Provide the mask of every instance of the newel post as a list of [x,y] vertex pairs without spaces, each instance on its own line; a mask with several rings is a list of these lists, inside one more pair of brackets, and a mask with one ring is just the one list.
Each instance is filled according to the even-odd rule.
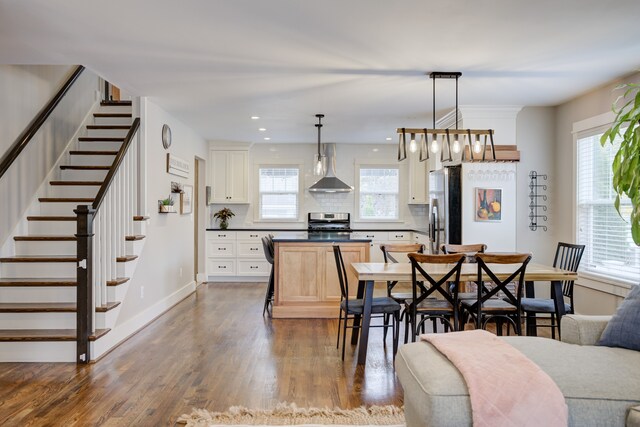
[[77,315],[77,363],[88,363],[91,359],[89,338],[93,330],[93,305],[94,301],[93,290],[92,260],[93,240],[93,218],[95,211],[93,208],[87,205],[78,205],[74,211],[77,216],[77,267],[76,271],[77,279],[76,293]]

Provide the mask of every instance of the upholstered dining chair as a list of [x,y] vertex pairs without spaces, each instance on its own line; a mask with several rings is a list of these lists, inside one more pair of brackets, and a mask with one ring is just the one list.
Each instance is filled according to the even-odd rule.
[[[480,253],[475,256],[478,267],[477,290],[476,298],[472,300],[462,300],[461,305],[463,310],[475,320],[476,329],[485,329],[489,321],[496,320],[497,335],[502,335],[502,325],[505,321],[512,325],[518,335],[522,335],[521,320],[521,303],[524,286],[524,277],[527,265],[531,259],[531,254],[507,254],[509,255]],[[485,277],[492,281],[493,286],[490,290],[483,286]],[[500,274],[509,276],[503,281],[496,276]],[[499,293],[503,293],[504,299],[494,298]],[[509,285],[515,281],[515,288],[514,293]],[[508,264],[512,267],[501,267]]]
[[[459,316],[458,295],[461,267],[465,259],[463,254],[428,255],[413,253],[408,255],[412,266],[412,298],[405,301],[406,308],[405,337],[405,343],[407,339],[407,330],[411,328],[412,341],[415,342],[418,331],[427,319],[440,319],[445,325],[445,332],[450,329],[455,331],[459,329],[458,320]],[[437,265],[454,265],[450,268],[446,267],[443,271],[437,271],[438,277],[435,271],[429,272],[429,268],[424,264]],[[447,287],[453,284],[453,292]],[[432,298],[439,294],[440,298]]]
[[[354,299],[349,297],[349,285],[341,250],[339,245],[333,245],[333,249],[337,270],[341,294],[340,313],[338,328],[337,347],[339,349],[340,337],[342,331],[342,361],[345,357],[346,335],[347,328],[356,329],[362,327],[354,321],[355,316],[362,316],[364,313],[364,299]],[[385,329],[392,328],[393,334],[393,354],[395,358],[398,346],[399,326],[399,315],[401,307],[399,303],[389,297],[374,297],[372,300],[371,312],[372,318],[376,317],[384,319],[383,325],[370,325],[370,327],[381,327]],[[387,324],[388,314],[393,320],[391,325]],[[352,325],[348,325],[348,320],[352,321]]]
[[[525,298],[522,299],[522,309],[525,313],[528,320],[532,315],[535,320],[536,314],[546,314],[550,315],[550,324],[538,325],[536,322],[536,327],[551,327],[552,339],[555,339],[555,329],[558,328],[558,337],[561,338],[560,322],[556,322],[557,315],[555,306],[555,302],[553,298]],[[565,270],[576,272],[578,268],[586,246],[559,242],[556,251],[554,259],[553,266]],[[564,298],[565,312],[572,315],[575,311],[573,294],[574,280],[570,281],[563,281],[562,286],[562,293]]]
[[[261,238],[266,259],[271,265],[271,269],[267,286],[264,303],[263,310],[263,317],[266,312],[270,318],[273,307],[274,285],[274,250],[273,235],[269,235]],[[268,309],[271,305],[271,310]]]

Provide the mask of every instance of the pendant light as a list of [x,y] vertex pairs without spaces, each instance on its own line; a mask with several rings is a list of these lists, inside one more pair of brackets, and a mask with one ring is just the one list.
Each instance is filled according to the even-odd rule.
[[323,151],[321,141],[321,131],[322,125],[321,121],[325,114],[317,114],[315,115],[318,119],[318,123],[314,125],[318,130],[317,152],[314,158],[314,166],[313,171],[315,176],[324,176],[326,169],[326,157]]

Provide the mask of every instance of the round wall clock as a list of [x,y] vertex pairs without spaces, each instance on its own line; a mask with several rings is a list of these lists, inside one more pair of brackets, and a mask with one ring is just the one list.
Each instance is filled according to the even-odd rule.
[[162,128],[162,144],[165,149],[167,149],[171,146],[172,140],[171,130],[170,127],[166,124],[164,124]]

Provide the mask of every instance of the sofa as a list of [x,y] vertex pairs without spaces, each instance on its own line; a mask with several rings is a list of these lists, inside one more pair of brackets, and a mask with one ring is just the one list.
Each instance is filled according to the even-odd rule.
[[[519,350],[534,362],[554,380],[564,395],[568,408],[570,426],[640,426],[640,352],[632,350],[599,346],[595,346],[611,316],[593,316],[567,315],[562,318],[562,341],[536,337],[503,337],[504,340]],[[432,344],[422,341],[401,346],[396,359],[396,372],[404,390],[406,427],[433,426],[470,426],[472,422],[470,399],[464,379],[457,369]]]

